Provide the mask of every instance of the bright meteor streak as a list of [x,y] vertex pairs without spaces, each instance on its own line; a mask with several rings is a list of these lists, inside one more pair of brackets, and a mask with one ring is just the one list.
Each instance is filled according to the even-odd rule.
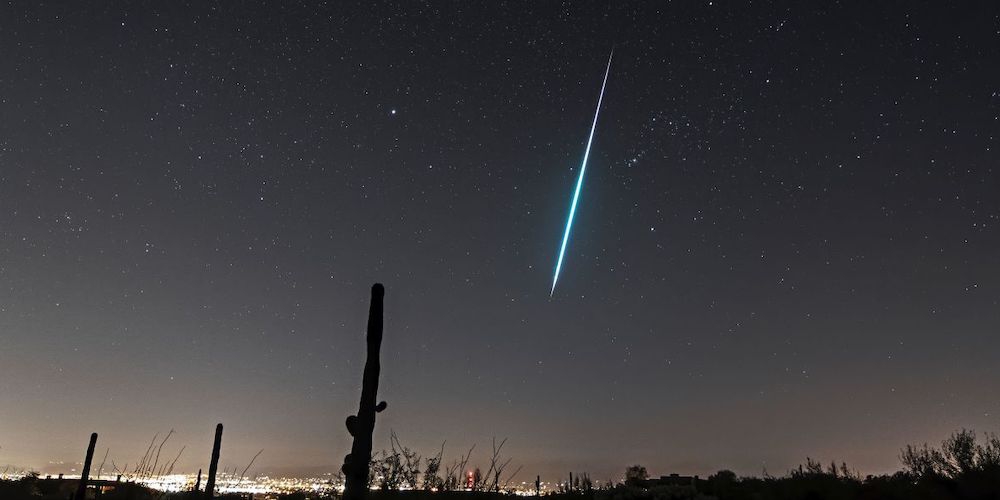
[[588,139],[573,197],[571,206],[561,244],[550,293],[550,297],[553,295],[558,279],[569,238],[583,182],[592,143],[599,115],[613,56],[613,48],[609,56],[609,58],[601,89],[600,95]]

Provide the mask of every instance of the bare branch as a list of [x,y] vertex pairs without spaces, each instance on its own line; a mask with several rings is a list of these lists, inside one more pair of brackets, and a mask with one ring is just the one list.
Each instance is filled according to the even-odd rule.
[[178,454],[175,458],[170,464],[169,468],[166,473],[168,475],[172,474],[173,470],[176,463],[179,459],[181,455],[185,450],[186,449],[186,445],[180,449],[180,450]]
[[146,462],[150,457],[155,441],[158,437],[158,433],[155,433],[145,453],[139,462],[135,469],[135,474],[141,474],[145,467]]
[[106,461],[110,450],[110,448],[108,448],[104,457],[98,469],[97,475],[97,479],[100,479]]
[[[250,468],[258,457],[265,449],[261,449],[261,450],[257,452],[247,466],[242,471],[237,484],[238,485],[241,483],[246,473]],[[235,473],[235,467],[234,470]]]
[[169,438],[174,434],[174,430],[170,428],[170,430],[166,436],[161,442],[157,448],[156,454],[155,456],[155,460],[150,468],[149,473],[152,474],[156,469],[156,467],[159,461],[160,454],[164,445]]
[[518,468],[504,481],[503,485],[503,489],[506,490],[511,480],[522,470],[523,466],[522,464],[522,466],[518,466]]

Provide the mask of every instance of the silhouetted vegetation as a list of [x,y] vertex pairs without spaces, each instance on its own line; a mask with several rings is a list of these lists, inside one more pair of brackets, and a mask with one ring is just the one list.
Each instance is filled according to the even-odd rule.
[[90,469],[91,469],[92,461],[98,435],[97,433],[92,433],[87,451],[83,470],[74,496],[74,500],[85,500]]
[[216,428],[209,470],[205,490],[205,497],[211,499],[214,494],[216,477],[221,448],[221,442],[223,431],[223,423],[218,423]]
[[830,463],[826,465],[807,457],[806,462],[782,477],[739,477],[731,471],[722,470],[706,478],[673,476],[650,479],[643,466],[627,467],[625,482],[606,488],[560,492],[555,497],[571,497],[587,500],[881,500],[1000,500],[1000,437],[987,433],[983,442],[977,441],[975,432],[963,429],[951,435],[937,448],[925,444],[919,447],[910,445],[903,449],[900,458],[904,469],[894,474],[862,477],[845,463]]
[[[805,463],[779,477],[739,477],[731,471],[723,470],[704,478],[672,475],[652,479],[643,466],[635,465],[626,468],[624,483],[596,485],[586,473],[571,473],[568,480],[558,482],[558,491],[542,494],[552,500],[966,500],[1000,500],[1000,438],[990,433],[980,442],[973,431],[963,429],[946,438],[939,447],[910,445],[901,450],[900,458],[903,469],[893,474],[863,477],[845,463],[822,463],[807,457]],[[473,477],[473,488],[467,488],[459,479],[469,462],[474,446],[441,476],[440,470],[445,446],[431,458],[423,458],[401,444],[397,435],[391,434],[389,450],[381,452],[373,464],[375,485],[386,489],[367,491],[367,500],[497,500],[510,497],[511,490],[497,485],[498,472],[511,460],[502,460],[499,453],[504,442],[494,440],[493,454],[487,456],[491,465]],[[64,500],[71,495],[78,482],[58,479],[40,479],[37,473],[29,473],[18,480],[0,480],[0,500]],[[195,492],[164,494],[134,483],[120,482],[103,494],[100,500],[190,500]],[[267,497],[283,500],[338,499],[337,493],[302,492]],[[218,498],[235,499],[247,497],[230,494]]]
[[638,465],[633,465],[626,468],[625,479],[626,485],[635,486],[639,484],[640,482],[648,479],[648,473],[645,467]]
[[377,414],[385,410],[387,404],[383,401],[376,404],[377,391],[380,368],[379,354],[383,333],[383,308],[384,286],[377,283],[371,288],[371,299],[366,338],[367,348],[366,362],[363,373],[362,389],[358,413],[347,417],[346,426],[353,439],[351,452],[346,456],[342,469],[345,476],[345,498],[352,500],[362,500],[368,488],[372,453],[372,438]]
[[445,442],[434,456],[425,458],[402,444],[395,432],[390,432],[390,448],[372,455],[368,477],[369,487],[381,491],[400,491],[421,490],[431,492],[456,491],[487,492],[511,492],[510,483],[520,471],[521,467],[516,468],[513,472],[507,472],[512,461],[511,457],[503,457],[502,450],[506,440],[492,440],[492,452],[487,458],[485,469],[475,465],[470,477],[461,477],[462,472],[466,471],[474,450],[475,445],[448,466],[442,478],[441,467],[445,451]]

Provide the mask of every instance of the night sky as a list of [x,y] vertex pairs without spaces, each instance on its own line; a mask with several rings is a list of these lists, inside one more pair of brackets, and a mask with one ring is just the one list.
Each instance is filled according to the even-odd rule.
[[[843,461],[865,473],[893,471],[905,443],[938,442],[954,430],[1000,431],[1000,10],[993,2],[936,7],[915,2],[787,2],[588,2],[270,3],[8,3],[0,10],[0,463],[63,473],[82,458],[90,431],[118,464],[138,461],[154,433],[177,430],[163,452],[188,445],[177,467],[190,472],[207,465],[215,423],[226,424],[221,467],[243,466],[263,447],[256,470],[289,473],[337,471],[350,446],[343,418],[357,410],[370,284],[387,285],[381,397],[390,404],[377,423],[376,448],[387,447],[390,428],[409,446],[430,455],[446,440],[445,463],[479,442],[471,463],[483,463],[490,436],[504,437],[524,480],[588,470],[595,479],[617,478],[631,462],[644,464],[652,473],[783,473],[806,458]],[[609,52],[615,53],[570,245],[555,294],[549,297],[553,268]]]

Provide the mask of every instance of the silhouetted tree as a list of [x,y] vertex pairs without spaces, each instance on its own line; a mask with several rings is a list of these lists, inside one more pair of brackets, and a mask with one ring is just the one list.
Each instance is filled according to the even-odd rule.
[[374,472],[374,478],[381,490],[398,490],[402,481],[402,470],[400,454],[394,450],[390,451],[382,450],[379,457],[373,457],[371,460],[372,466],[371,468]]
[[439,474],[444,451],[444,444],[443,442],[439,453],[433,457],[426,458],[422,484],[423,489],[428,491],[435,490],[442,490],[444,481]]
[[640,465],[633,465],[626,468],[625,481],[626,485],[636,485],[648,479],[648,473],[645,467]]
[[731,494],[736,487],[738,479],[736,474],[730,470],[721,470],[711,475],[707,479],[709,490],[712,494],[723,498]]
[[390,432],[390,445],[394,454],[397,458],[396,463],[399,470],[398,474],[400,481],[400,485],[412,490],[417,489],[417,485],[420,472],[420,463],[421,459],[420,455],[408,448],[402,445],[394,431]]
[[980,468],[986,470],[991,470],[1000,468],[1000,437],[994,434],[985,434],[985,445],[977,447],[977,463]]
[[977,468],[976,462],[977,452],[976,436],[974,431],[962,429],[943,441],[941,456],[943,459],[942,468],[946,475],[953,477],[972,472]]

